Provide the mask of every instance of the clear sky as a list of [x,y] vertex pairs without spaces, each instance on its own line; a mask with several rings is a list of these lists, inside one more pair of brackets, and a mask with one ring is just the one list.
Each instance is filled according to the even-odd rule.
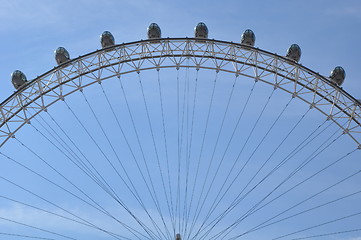
[[[37,118],[18,135],[19,141],[12,139],[0,151],[0,159],[4,164],[0,171],[0,239],[126,239],[146,239],[153,234],[162,236],[164,225],[169,227],[169,233],[165,232],[166,237],[201,226],[202,216],[207,221],[220,214],[244,186],[244,182],[256,172],[261,162],[256,161],[250,164],[220,206],[209,219],[205,212],[200,212],[200,218],[185,224],[186,212],[164,202],[177,201],[176,188],[170,190],[172,183],[176,183],[176,162],[172,163],[173,170],[164,195],[160,172],[165,173],[166,148],[163,144],[162,126],[159,109],[155,107],[159,105],[158,85],[151,83],[144,86],[161,161],[162,171],[158,171],[156,158],[148,128],[144,106],[138,111],[137,104],[142,105],[142,96],[135,84],[126,80],[132,79],[144,81],[158,78],[157,72],[150,75],[144,74],[125,77],[124,82],[144,150],[138,148],[136,135],[132,130],[132,118],[128,116],[124,98],[116,80],[104,83],[104,88],[112,101],[137,158],[150,160],[150,174],[146,176],[147,168],[141,164],[145,177],[136,170],[136,165],[125,162],[126,171],[119,171],[125,179],[128,173],[140,195],[145,207],[127,191],[127,187],[112,168],[98,159],[105,160],[101,153],[82,129],[65,104],[59,104],[49,111],[53,115],[43,114],[45,121],[41,125],[42,118]],[[202,21],[209,27],[209,38],[228,41],[239,42],[242,31],[252,29],[256,36],[256,47],[284,56],[287,48],[295,42],[302,48],[301,64],[327,77],[335,66],[342,66],[346,72],[346,78],[343,88],[357,99],[361,99],[360,59],[361,25],[361,2],[357,0],[273,1],[260,0],[250,1],[236,0],[210,1],[94,0],[0,0],[0,101],[4,100],[14,92],[9,75],[18,68],[31,80],[55,67],[54,50],[60,46],[66,47],[72,57],[77,57],[101,48],[99,38],[103,31],[108,30],[114,35],[116,43],[129,42],[147,38],[146,29],[150,23],[155,22],[161,27],[163,37],[193,37],[195,25]],[[349,182],[321,195],[273,220],[277,221],[301,212],[305,213],[249,233],[239,239],[273,239],[284,236],[285,240],[343,232],[338,234],[318,236],[323,239],[361,240],[359,184],[361,179],[358,175]],[[324,174],[267,208],[254,214],[231,231],[224,239],[228,239],[250,230],[279,213],[348,176],[359,169],[360,152],[356,152],[343,164],[330,168]],[[149,227],[150,235],[116,201],[83,175],[70,163],[65,160],[64,155],[37,133],[41,128],[46,136],[53,136],[50,132],[61,135],[64,141],[71,145],[49,116],[54,117],[73,137],[79,148],[86,150],[86,154],[110,185],[136,216]],[[265,159],[308,108],[300,102],[295,102],[260,151],[253,157],[252,152],[288,101],[288,95],[277,92],[274,97],[243,154],[255,159]],[[214,97],[215,104],[211,124],[219,127],[221,120],[217,113],[223,112],[235,77],[225,75],[182,71],[178,73],[181,80],[204,78],[200,83],[198,120],[192,140],[196,150],[201,148],[203,129],[206,118],[213,79],[224,79],[228,84],[218,87]],[[189,152],[186,141],[190,141],[190,125],[184,124],[184,128],[179,127],[177,115],[174,84],[178,77],[176,72],[161,71],[159,79],[164,80],[172,77],[173,82],[163,85],[164,97],[171,99],[165,106],[170,159],[182,158],[178,153]],[[121,159],[133,158],[102,93],[102,89],[95,85],[84,93],[105,128]],[[351,140],[343,136],[340,142],[317,160],[318,164],[312,165],[279,189],[279,194],[356,148]],[[81,94],[77,93],[65,100],[96,137],[107,155],[116,163],[116,157],[93,116]],[[239,206],[224,221],[212,228],[214,234],[223,229],[265,194],[269,190],[275,187],[299,162],[295,161],[253,193],[255,197],[245,198],[243,207]],[[72,184],[79,186],[113,216],[101,213],[95,208],[10,161],[5,156],[23,162],[43,176],[86,199]],[[209,141],[205,143],[202,168],[206,169],[208,160],[213,159],[212,151],[218,131],[216,127],[209,130]],[[252,127],[260,113],[262,107],[254,107],[247,111],[244,121],[245,133],[252,132]],[[258,95],[251,100],[252,106],[263,106],[273,89],[260,87],[255,89]],[[337,128],[333,125],[300,156],[299,161],[328,139]],[[251,82],[243,82],[234,87],[242,104],[253,87]],[[313,129],[323,123],[324,117],[319,114],[309,114],[304,122],[304,128]],[[299,129],[282,154],[276,155],[279,160],[288,155],[287,150],[296,146],[298,138],[302,139],[310,132]],[[235,123],[241,108],[235,100],[231,104],[228,120],[231,125]],[[352,214],[358,215],[296,234],[285,236],[291,233]],[[346,199],[313,211],[307,211],[327,202],[354,194]],[[232,163],[227,161],[220,175],[236,176],[231,170]],[[66,176],[69,182],[41,162],[46,158],[58,171]],[[155,190],[145,184],[142,179],[148,179],[149,175],[154,176]],[[11,180],[39,195],[43,200],[5,180]],[[234,145],[228,156],[231,160],[238,154],[240,146]],[[196,158],[190,158],[190,175],[195,174]],[[162,204],[154,203],[152,192],[158,194]],[[205,185],[219,187],[224,179],[217,181]],[[179,132],[186,134],[185,142],[179,143]],[[206,209],[212,203],[205,200],[199,204]],[[226,136],[231,134],[230,125],[223,129]],[[228,141],[220,140],[220,148],[225,149]],[[246,137],[240,133],[236,141],[245,141]],[[221,158],[221,152],[215,151],[215,159]],[[86,226],[90,222],[103,230]],[[64,218],[64,216],[82,222],[82,224]],[[269,166],[260,176],[272,170]],[[209,198],[216,196],[218,192],[211,192]],[[206,177],[200,172],[200,181]],[[185,90],[187,85],[181,85],[181,90]],[[191,197],[180,194],[182,199]],[[26,206],[20,202],[37,207]]]

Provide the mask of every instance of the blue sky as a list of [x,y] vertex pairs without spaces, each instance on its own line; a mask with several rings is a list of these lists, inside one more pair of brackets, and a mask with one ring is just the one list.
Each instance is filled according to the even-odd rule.
[[[52,1],[0,0],[0,35],[2,39],[0,59],[0,100],[4,100],[14,92],[10,79],[11,72],[18,69],[24,72],[30,81],[55,66],[54,51],[59,46],[65,47],[73,58],[100,48],[99,36],[105,29],[113,33],[116,43],[130,42],[146,38],[146,27],[154,21],[161,27],[163,37],[192,37],[195,25],[202,21],[209,27],[209,38],[228,41],[239,42],[242,31],[252,29],[256,35],[256,47],[284,56],[290,44],[297,43],[302,49],[301,64],[325,76],[336,66],[342,66],[346,71],[346,79],[343,88],[357,99],[361,99],[360,61],[361,23],[361,2],[356,0],[342,1],[328,0],[304,1],[243,1],[239,0],[209,1],[157,1],[75,0]],[[67,194],[30,172],[8,160],[2,154],[3,167],[1,171],[0,195],[53,212],[49,214],[2,197],[0,201],[0,239],[27,239],[25,235],[47,239],[67,239],[60,233],[75,239],[113,239],[110,235],[56,216],[56,214],[74,218],[69,212],[88,220],[96,225],[109,231],[133,239],[132,235],[111,218],[102,214],[82,201]],[[18,133],[18,139],[42,158],[36,156],[18,142],[12,139],[0,151],[34,170],[71,191],[77,191],[71,183],[80,187],[120,220],[141,231],[136,222],[110,197],[69,163],[60,152],[48,143],[29,125]],[[161,224],[162,220],[149,192],[134,164],[129,161],[124,162],[127,171],[120,171],[122,176],[130,175],[144,200],[148,213],[144,211],[130,194],[111,167],[96,159],[105,159],[82,130],[65,105],[60,103],[48,112],[70,133],[81,149],[85,149],[99,171],[137,216],[155,232],[148,214],[154,216],[154,221]],[[231,237],[251,229],[274,215],[334,183],[357,170],[360,153],[356,152],[346,162],[331,168],[308,184],[302,186],[288,198],[282,200],[249,218],[243,225],[239,225],[226,237]],[[266,139],[265,146],[253,156],[252,151],[287,102],[289,96],[277,92],[261,121],[243,154],[256,159],[265,159],[295,122],[309,107],[300,102],[292,102],[292,107],[283,118],[270,139]],[[305,214],[280,224],[275,224],[248,235],[250,239],[271,239],[349,214],[360,213],[360,195],[355,194],[353,198]],[[197,131],[193,140],[195,148],[199,148],[202,141],[202,134],[212,79],[223,79],[228,84],[218,87],[215,96],[217,105],[212,116],[214,128],[209,131],[210,141],[206,143],[203,159],[211,159],[212,149],[221,120],[217,112],[222,110],[226,103],[224,96],[230,93],[234,77],[209,73],[200,73],[199,78],[204,78],[199,106]],[[122,159],[132,159],[119,129],[113,131],[118,122],[114,119],[100,88],[95,85],[84,93],[93,106]],[[281,193],[351,151],[355,148],[351,140],[344,136],[337,144],[280,189]],[[137,145],[137,140],[132,130],[132,120],[127,114],[124,98],[116,81],[104,82],[104,88],[113,100],[114,108],[119,112],[125,132],[135,150],[136,158],[142,159],[142,154]],[[97,138],[106,155],[116,162],[110,147],[89,110],[80,93],[66,99],[72,109],[77,112],[87,127]],[[267,191],[271,189],[311,152],[316,150],[337,128],[333,125],[299,156],[298,160],[292,163],[254,193],[254,198],[244,199],[245,208],[251,205]],[[359,185],[361,179],[358,175],[350,181],[312,199],[300,208],[291,209],[286,217],[360,190]],[[151,174],[157,184],[154,192],[163,194],[150,134],[142,134],[148,130],[146,118],[138,112],[134,116],[145,152],[150,163]],[[286,237],[284,239],[298,238],[333,232],[360,229],[360,215],[333,225],[329,224],[310,231]],[[165,106],[169,134],[170,158],[176,158],[176,130],[177,114],[174,108],[177,102],[173,98]],[[123,82],[135,112],[143,103],[141,94],[131,79],[137,80],[137,76],[128,76]],[[230,195],[221,204],[227,205],[259,165],[257,161],[247,166],[247,170],[231,189]],[[162,114],[156,108],[159,96],[153,92],[158,86],[151,83],[144,88],[150,105],[151,117]],[[251,101],[254,106],[263,106],[272,92],[270,88],[255,87],[255,96]],[[313,112],[308,115],[301,127],[309,130],[315,128],[325,120],[321,115]],[[281,159],[309,132],[300,129],[281,153],[274,157]],[[254,107],[247,110],[247,118],[242,122],[248,134],[262,107]],[[44,113],[45,122],[40,125],[41,117],[31,122],[36,129],[55,129],[58,134],[62,134],[48,115]],[[249,81],[235,86],[239,93],[235,96],[242,104],[253,86]],[[361,240],[361,232],[355,231],[347,233],[331,235],[332,239]],[[231,113],[227,118],[230,124],[234,124],[239,113],[239,106],[236,100],[231,105]],[[237,217],[241,207],[230,214],[229,218],[214,228],[214,232],[219,231]],[[48,202],[24,191],[3,179],[10,179],[44,197]],[[170,99],[175,92],[173,82],[163,85],[164,95]],[[69,178],[68,182],[49,168],[41,159],[45,159]],[[157,143],[162,141],[161,123],[153,121]],[[177,79],[176,71],[161,71],[160,79]],[[182,80],[198,78],[194,72],[182,71],[179,76]],[[58,234],[41,231],[8,221],[4,218],[38,227]],[[144,83],[148,79],[156,79],[158,74],[143,73],[140,78]],[[228,158],[234,159],[239,149],[235,142]],[[226,175],[232,167],[231,162],[227,162],[220,175]],[[159,143],[160,159],[166,158],[165,146]],[[171,216],[165,216],[166,226],[171,226]],[[224,127],[224,135],[230,135],[232,129]],[[167,212],[167,206],[164,202],[160,205],[163,212]],[[221,178],[212,185],[219,187],[222,182]],[[215,151],[215,158],[221,158],[221,152]],[[206,208],[211,204],[206,201],[202,204]],[[195,162],[190,164],[193,170],[197,167]],[[245,141],[240,133],[238,141]],[[225,140],[219,144],[225,149]],[[140,167],[146,173],[145,164]],[[143,115],[145,107],[139,108]],[[201,169],[209,166],[205,162]],[[202,223],[195,221],[195,227]],[[50,202],[62,207],[66,212]],[[320,239],[331,239],[327,236]]]

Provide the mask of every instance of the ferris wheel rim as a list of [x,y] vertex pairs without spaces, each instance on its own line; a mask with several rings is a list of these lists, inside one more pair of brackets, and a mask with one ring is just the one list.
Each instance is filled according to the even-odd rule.
[[[190,38],[161,38],[157,39],[148,39],[114,45],[106,48],[96,50],[68,61],[55,67],[22,86],[0,104],[0,137],[5,137],[4,141],[0,142],[0,147],[20,129],[35,116],[46,109],[51,105],[69,95],[95,83],[103,81],[105,79],[133,72],[138,72],[151,69],[170,68],[184,68],[209,69],[234,73],[237,75],[243,75],[256,81],[260,80],[284,91],[292,94],[292,92],[265,80],[258,76],[254,77],[242,74],[239,70],[233,71],[224,69],[224,66],[210,67],[203,66],[204,62],[199,64],[190,64],[186,65],[178,64],[168,65],[154,65],[146,68],[136,67],[131,71],[115,74],[110,77],[97,79],[85,85],[80,86],[76,89],[64,95],[61,95],[49,104],[43,106],[34,114],[24,118],[22,124],[13,131],[7,132],[2,130],[3,127],[9,128],[6,124],[18,113],[25,109],[31,104],[41,97],[66,83],[85,75],[107,68],[111,67],[117,64],[126,63],[127,61],[119,59],[111,64],[101,65],[98,58],[99,67],[87,72],[77,72],[74,77],[61,82],[47,91],[38,90],[34,95],[38,95],[31,99],[23,94],[27,90],[37,84],[40,86],[44,77],[58,73],[65,69],[93,56],[105,56],[111,52],[116,52],[127,47],[136,47],[148,45],[165,45],[178,42],[182,44],[194,44],[218,46],[224,46],[250,52],[250,54],[255,54],[264,55],[270,57],[283,64],[287,64],[295,70],[307,73],[332,90],[331,94],[322,95],[319,91],[319,85],[309,87],[307,84],[303,84],[293,75],[286,71],[287,74],[282,74],[276,69],[285,70],[278,68],[277,62],[274,71],[267,69],[269,65],[263,68],[258,63],[258,59],[252,60],[256,63],[243,62],[236,59],[222,58],[214,56],[215,52],[207,49],[201,54],[195,54],[193,50],[167,49],[171,52],[166,52],[160,51],[160,54],[145,56],[144,53],[150,54],[142,49],[140,52],[133,54],[139,58],[128,59],[128,61],[138,61],[150,59],[158,59],[170,57],[179,58],[184,57],[198,59],[204,58],[241,64],[265,71],[269,71],[272,74],[285,78],[298,85],[311,91],[328,101],[332,106],[331,113],[327,114],[316,106],[302,98],[295,91],[293,97],[297,97],[309,104],[311,108],[315,107],[319,111],[335,122],[347,134],[358,144],[358,148],[361,148],[361,138],[356,137],[351,133],[356,133],[361,134],[361,108],[361,103],[343,89],[318,73],[286,57],[282,56],[251,46],[226,41],[210,39]],[[349,121],[345,129],[343,128],[332,115],[333,107],[340,109],[341,115],[345,114]],[[12,101],[18,101],[17,111],[7,119],[6,114],[12,111],[4,110],[5,105]],[[337,105],[341,103],[339,98],[346,98],[349,100],[344,109]],[[186,54],[173,54],[173,50],[188,51]],[[17,100],[21,96],[30,101],[25,105],[22,100]],[[205,51],[211,54],[205,56]],[[338,118],[345,118],[344,115]],[[330,95],[331,100],[327,98]],[[354,126],[350,126],[352,122]],[[96,62],[92,65],[97,65]]]
[[24,89],[27,86],[32,84],[40,79],[44,76],[52,72],[62,68],[78,60],[96,53],[107,51],[124,46],[134,45],[135,44],[148,43],[152,43],[160,41],[185,40],[188,41],[204,41],[217,43],[230,44],[235,46],[242,47],[255,51],[271,55],[279,58],[286,62],[296,65],[301,68],[317,76],[321,79],[327,83],[331,84],[333,87],[337,88],[357,103],[357,99],[350,94],[342,88],[331,82],[324,76],[317,72],[300,63],[294,61],[284,56],[256,47],[248,45],[245,45],[241,43],[236,43],[231,41],[227,41],[215,39],[204,39],[184,37],[182,38],[174,38],[166,37],[168,38],[151,39],[141,40],[124,43],[116,44],[112,46],[106,47],[101,49],[97,49],[93,51],[69,60],[69,61],[65,62],[54,67],[48,71],[38,76],[32,80],[22,86],[13,93],[7,98],[0,103],[0,107],[9,100],[13,96]]

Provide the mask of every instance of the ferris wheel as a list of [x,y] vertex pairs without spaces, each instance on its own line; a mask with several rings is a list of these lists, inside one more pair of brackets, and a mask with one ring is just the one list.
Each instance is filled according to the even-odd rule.
[[159,26],[153,22],[148,28],[148,39],[117,45],[112,34],[106,30],[101,36],[101,49],[73,59],[64,47],[56,48],[55,55],[57,66],[33,80],[27,81],[25,74],[17,69],[12,75],[12,82],[17,91],[0,104],[0,158],[2,166],[0,173],[0,236],[9,239],[178,239],[299,239],[340,237],[340,239],[350,239],[361,234],[361,190],[359,186],[361,170],[359,166],[361,143],[361,102],[346,92],[341,86],[345,78],[345,70],[337,66],[327,78],[300,64],[301,50],[297,44],[292,44],[285,55],[281,56],[255,47],[255,34],[249,29],[242,34],[240,43],[209,39],[207,26],[203,22],[196,25],[194,38],[162,38]]

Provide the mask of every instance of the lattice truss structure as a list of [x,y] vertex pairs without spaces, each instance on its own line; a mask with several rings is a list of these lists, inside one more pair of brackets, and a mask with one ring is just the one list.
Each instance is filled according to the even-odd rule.
[[65,97],[90,85],[114,77],[120,77],[124,74],[152,69],[171,68],[185,68],[208,69],[227,72],[246,77],[272,85],[276,88],[285,91],[309,104],[310,108],[316,108],[330,120],[334,121],[347,134],[356,142],[357,146],[361,149],[361,103],[354,98],[345,91],[317,73],[289,59],[260,49],[229,42],[215,40],[187,38],[168,38],[153,40],[145,40],[117,45],[90,53],[67,62],[49,71],[26,84],[2,103],[0,107],[1,116],[0,123],[0,147],[24,125],[30,122],[32,118],[41,112],[46,110],[49,106]]

